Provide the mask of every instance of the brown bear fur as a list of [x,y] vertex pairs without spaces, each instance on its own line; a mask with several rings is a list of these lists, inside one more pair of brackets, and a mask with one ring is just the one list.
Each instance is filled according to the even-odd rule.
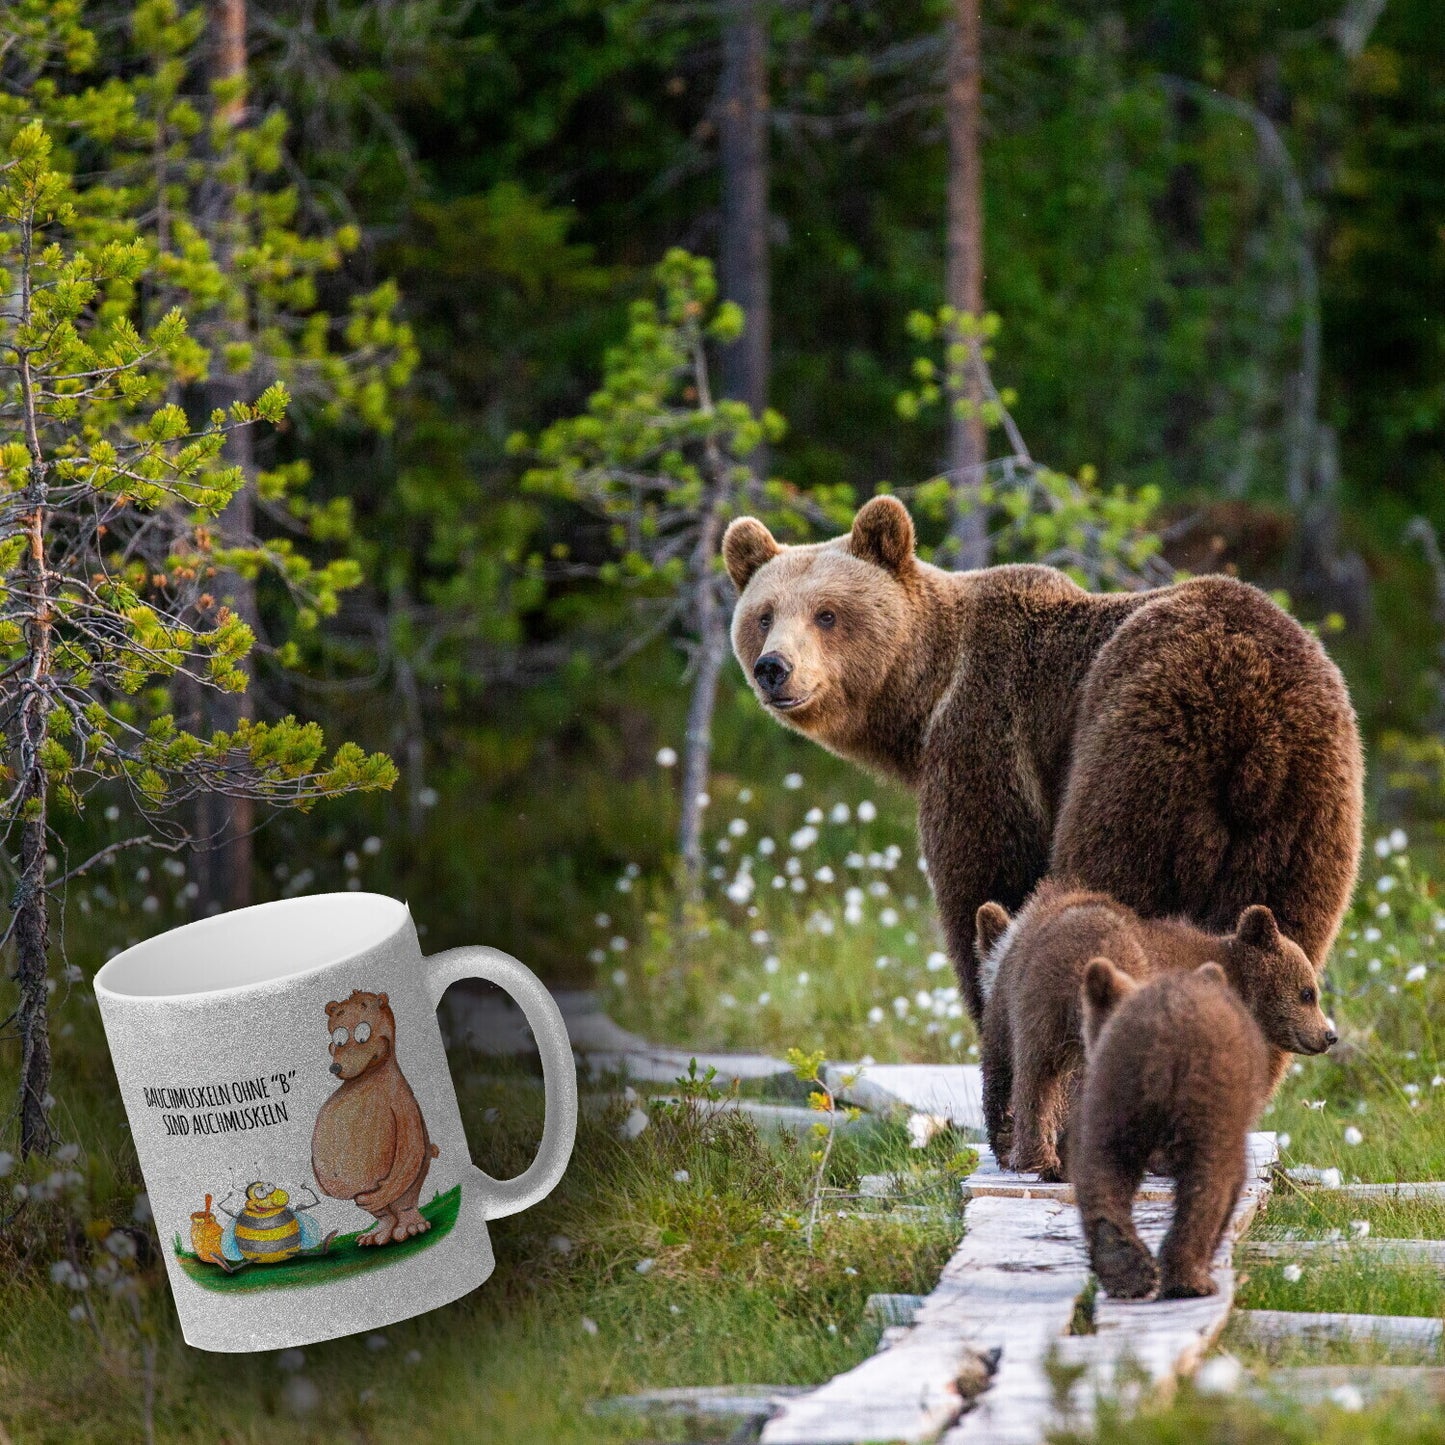
[[1241,912],[1233,934],[1213,935],[1179,919],[1146,920],[1105,894],[1070,889],[1046,878],[1013,921],[996,902],[978,909],[975,944],[986,1001],[982,1031],[983,1103],[990,1145],[1001,1162],[1052,1181],[1062,1178],[1061,1150],[1084,1059],[1080,989],[1090,959],[1102,956],[1139,983],[1161,974],[1190,971],[1211,960],[1220,964],[1236,992],[1251,1006],[1271,1048],[1271,1083],[1277,1082],[1290,1053],[1323,1053],[1337,1038],[1320,1007],[1317,978],[1306,954],[1279,931],[1270,909],[1255,904]]
[[1284,931],[1322,968],[1354,883],[1361,837],[1362,760],[1355,718],[1342,678],[1316,639],[1259,590],[1233,579],[1208,576],[1150,592],[1094,595],[1047,566],[1013,565],[952,574],[917,560],[910,515],[896,499],[879,496],[859,510],[848,535],[820,544],[782,547],[755,518],[735,520],[723,540],[724,559],[741,594],[731,628],[735,652],[763,704],[781,720],[827,748],[916,790],[923,848],[954,965],[975,1022],[983,1015],[973,945],[976,909],[989,899],[1017,909],[1046,872],[1107,893],[1147,917],[1178,916],[1224,931],[1251,902],[1270,906]]
[[[1092,1267],[1106,1293],[1119,1298],[1142,1298],[1158,1286],[1160,1298],[1194,1297],[1215,1292],[1209,1265],[1245,1180],[1247,1134],[1268,1097],[1271,1085],[1271,1053],[1256,1017],[1230,986],[1220,965],[1210,962],[1193,971],[1162,976],[1142,986],[1105,959],[1094,959],[1085,970],[1082,1003],[1087,1064],[1071,1142],[1070,1169]],[[1152,1157],[1175,1179],[1175,1212],[1156,1264],[1133,1225],[1133,1198]]]
[[[395,1057],[395,1019],[386,995],[354,990],[346,1001],[326,1004],[332,1071],[342,1084],[322,1105],[313,1128],[312,1167],[319,1186],[330,1197],[352,1199],[376,1218],[376,1226],[358,1238],[358,1245],[380,1245],[425,1232],[431,1226],[418,1210],[419,1195],[438,1147],[430,1141],[421,1109]],[[357,1040],[358,1027],[368,1034],[364,1040]],[[340,1029],[346,1029],[346,1039],[337,1041]]]

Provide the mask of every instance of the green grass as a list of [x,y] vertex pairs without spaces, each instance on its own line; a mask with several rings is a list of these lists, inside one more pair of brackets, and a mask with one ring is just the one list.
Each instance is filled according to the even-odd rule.
[[[959,1140],[943,1137],[921,1153],[910,1150],[904,1129],[889,1124],[838,1139],[829,1170],[830,1201],[811,1252],[801,1229],[813,1166],[810,1141],[763,1135],[736,1113],[713,1118],[645,1103],[651,1122],[638,1138],[626,1142],[614,1131],[629,1104],[585,1112],[572,1165],[558,1191],[535,1210],[490,1226],[498,1265],[489,1283],[455,1304],[385,1330],[378,1350],[357,1337],[307,1348],[301,1376],[317,1389],[314,1407],[297,1414],[294,1379],[273,1354],[219,1358],[189,1349],[180,1338],[159,1260],[136,1273],[146,1330],[157,1349],[155,1420],[161,1441],[244,1442],[365,1440],[595,1443],[676,1440],[678,1427],[589,1414],[589,1402],[608,1395],[671,1385],[821,1382],[872,1351],[878,1331],[862,1314],[869,1293],[929,1290],[955,1243]],[[57,1041],[57,1064],[66,1085],[58,1121],[62,1138],[80,1142],[83,1184],[67,1202],[29,1207],[0,1244],[0,1421],[16,1442],[140,1440],[143,1384],[127,1298],[112,1299],[95,1272],[112,1221],[127,1221],[140,1184],[93,1009],[77,994],[60,1015],[74,1027]],[[458,1056],[454,1070],[475,1159],[490,1172],[505,1177],[526,1167],[541,1131],[541,1093],[528,1071]],[[940,1205],[940,1218],[861,1219],[847,1198],[862,1173],[914,1171],[920,1201]],[[79,1296],[48,1277],[69,1231],[90,1251],[91,1290],[103,1328],[100,1337],[67,1315]]]
[[361,1247],[356,1243],[366,1228],[338,1236],[324,1253],[301,1255],[279,1264],[252,1263],[230,1274],[184,1249],[177,1234],[173,1247],[184,1273],[204,1287],[221,1293],[246,1293],[271,1289],[319,1284],[389,1266],[414,1256],[448,1234],[456,1221],[460,1209],[461,1189],[459,1184],[443,1194],[439,1193],[418,1211],[433,1226],[425,1233],[382,1247]]

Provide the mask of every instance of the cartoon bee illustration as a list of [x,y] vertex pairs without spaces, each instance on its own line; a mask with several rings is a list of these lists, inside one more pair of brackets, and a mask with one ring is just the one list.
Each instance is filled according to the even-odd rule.
[[[221,1233],[220,1255],[233,1265],[248,1263],[279,1263],[303,1254],[325,1254],[336,1236],[335,1230],[322,1238],[319,1225],[306,1213],[320,1202],[315,1193],[305,1186],[312,1197],[308,1203],[294,1202],[286,1190],[269,1182],[257,1181],[246,1185],[244,1201],[239,1212],[227,1208],[228,1195],[216,1206],[231,1219]],[[193,1215],[193,1244],[196,1237],[196,1221],[200,1216]],[[208,1238],[210,1228],[201,1225]]]

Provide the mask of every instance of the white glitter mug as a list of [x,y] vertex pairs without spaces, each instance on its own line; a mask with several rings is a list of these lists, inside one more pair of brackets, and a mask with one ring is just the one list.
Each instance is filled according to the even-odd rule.
[[[95,989],[186,1341],[202,1349],[231,1352],[287,1348],[384,1326],[455,1300],[486,1280],[495,1265],[485,1222],[528,1208],[552,1190],[569,1162],[578,1117],[575,1067],[563,1019],[540,980],[519,962],[491,948],[466,946],[424,958],[407,905],[383,895],[352,892],[292,898],[207,918],[146,940],[111,959],[96,975]],[[435,1011],[448,985],[471,976],[499,985],[519,1003],[541,1052],[546,1116],[537,1157],[520,1177],[499,1182],[472,1165]]]

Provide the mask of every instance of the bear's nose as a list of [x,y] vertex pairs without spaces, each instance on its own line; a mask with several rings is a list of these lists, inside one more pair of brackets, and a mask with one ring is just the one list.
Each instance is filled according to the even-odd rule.
[[1325,1034],[1325,1040],[1326,1048],[1332,1047],[1338,1042],[1339,1036],[1334,1030],[1328,1030]]
[[342,1073],[342,1069],[340,1064],[334,1061],[330,1066],[330,1072],[334,1075],[340,1077]]
[[762,655],[755,664],[753,671],[757,682],[769,693],[775,693],[786,683],[792,672],[791,666],[779,653],[772,652]]

